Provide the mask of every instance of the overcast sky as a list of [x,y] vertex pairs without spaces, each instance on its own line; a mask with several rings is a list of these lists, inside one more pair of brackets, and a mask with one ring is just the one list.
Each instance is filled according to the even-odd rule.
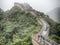
[[60,7],[59,4],[60,6],[59,2],[60,4],[60,0],[0,0],[0,8],[2,8],[4,10],[10,9],[14,4],[14,2],[24,3],[28,3],[29,4],[35,9],[39,11],[46,12],[44,13],[48,12],[53,9],[57,7]]

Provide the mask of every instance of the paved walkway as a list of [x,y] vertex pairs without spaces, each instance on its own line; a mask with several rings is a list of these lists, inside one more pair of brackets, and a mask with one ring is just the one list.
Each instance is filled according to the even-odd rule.
[[[49,24],[42,18],[37,17],[37,21],[41,24],[42,24],[42,28],[40,32],[36,34],[32,34],[32,41],[33,45],[56,45],[60,45],[60,44],[58,44],[54,41],[48,38],[47,38],[49,34]],[[39,34],[40,37],[38,37]],[[42,37],[41,38],[41,36],[42,36]],[[44,38],[44,39],[43,40],[43,38]],[[36,44],[34,44],[34,43],[35,43]]]

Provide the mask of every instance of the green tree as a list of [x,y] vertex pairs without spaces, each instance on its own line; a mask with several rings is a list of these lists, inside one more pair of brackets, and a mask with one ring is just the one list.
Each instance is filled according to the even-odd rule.
[[3,15],[4,11],[0,8],[0,20],[3,19]]
[[59,23],[55,25],[56,33],[59,37],[60,35],[60,23]]

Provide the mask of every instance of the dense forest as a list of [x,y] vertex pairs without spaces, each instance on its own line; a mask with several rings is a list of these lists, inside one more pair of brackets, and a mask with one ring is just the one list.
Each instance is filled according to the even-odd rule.
[[12,7],[10,10],[6,11],[2,11],[4,10],[0,9],[0,45],[32,45],[31,42],[31,35],[32,33],[36,33],[40,31],[41,27],[41,25],[37,22],[36,17],[34,17],[31,13],[27,12],[26,14],[26,12],[21,10],[19,7],[16,6]]

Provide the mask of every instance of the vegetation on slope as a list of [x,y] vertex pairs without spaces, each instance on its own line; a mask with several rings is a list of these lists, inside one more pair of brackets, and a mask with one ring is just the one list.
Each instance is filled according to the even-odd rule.
[[60,23],[58,23],[49,18],[49,16],[44,14],[45,13],[41,13],[40,11],[40,15],[37,16],[42,16],[48,23],[50,25],[50,29],[49,33],[50,31],[49,37],[55,41],[60,44]]
[[36,17],[34,17],[31,13],[27,12],[27,13],[24,11],[23,11],[19,8],[15,6],[12,8],[12,9],[3,13],[2,9],[0,9],[0,45],[31,45],[31,35],[32,33],[36,33],[40,31],[41,25],[37,22]]

